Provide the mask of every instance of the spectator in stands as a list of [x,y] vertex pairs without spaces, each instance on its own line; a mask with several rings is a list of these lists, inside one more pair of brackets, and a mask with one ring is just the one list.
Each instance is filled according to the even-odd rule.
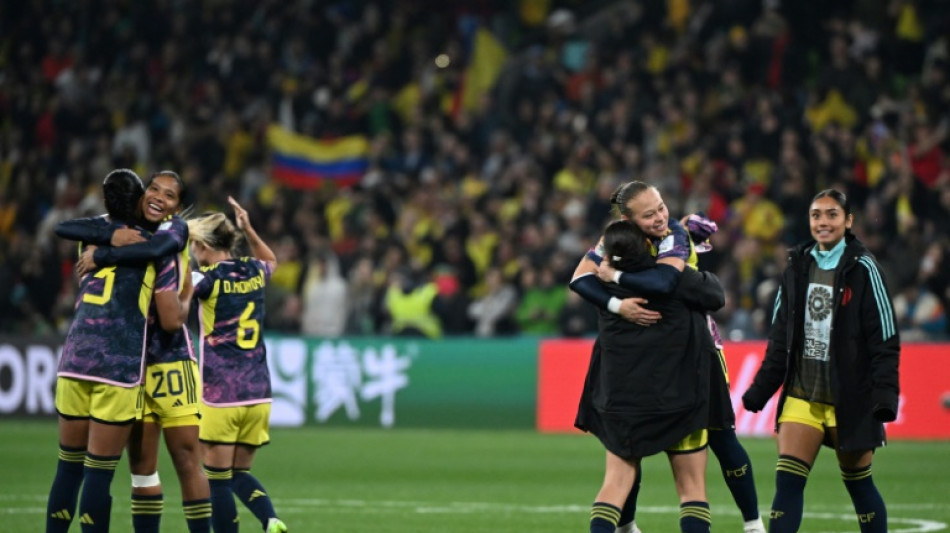
[[420,336],[434,339],[442,336],[442,327],[434,308],[434,302],[438,292],[438,288],[433,282],[423,279],[421,274],[407,267],[403,267],[393,273],[384,297],[383,308],[389,318],[389,330],[391,334],[401,336]]
[[[459,239],[475,273],[451,260],[469,297],[478,297],[499,242],[540,230],[542,244],[529,252],[553,264],[572,264],[573,253],[548,247],[566,233],[562,246],[601,232],[597,197],[621,180],[644,179],[659,187],[675,212],[703,211],[726,228],[726,217],[716,213],[743,196],[744,186],[753,175],[784,208],[810,200],[805,192],[843,181],[858,211],[885,207],[881,221],[862,221],[889,243],[896,229],[898,162],[911,161],[910,179],[938,191],[948,180],[946,9],[940,2],[874,2],[811,10],[796,2],[671,4],[660,2],[599,2],[567,10],[562,2],[480,5],[477,13],[450,3],[424,8],[403,0],[392,3],[344,1],[336,4],[295,2],[173,6],[143,4],[125,12],[105,3],[11,4],[0,20],[0,35],[17,46],[0,47],[0,63],[5,64],[0,103],[6,126],[0,130],[0,239],[9,246],[0,256],[13,287],[22,287],[19,247],[29,249],[46,238],[36,227],[98,198],[88,178],[112,167],[180,168],[198,192],[197,210],[214,209],[212,190],[231,188],[263,222],[261,236],[270,242],[294,239],[298,261],[282,259],[273,289],[286,291],[268,299],[268,326],[291,333],[301,331],[302,291],[300,259],[313,252],[309,231],[331,241],[346,279],[364,254],[377,266],[374,283],[383,291],[390,271],[380,266],[390,240],[409,252],[405,259],[432,276],[447,238]],[[366,135],[370,147],[359,193],[291,190],[271,180],[266,129],[271,123],[327,141],[351,134]],[[496,36],[510,65],[485,94],[466,97],[473,73],[470,31],[474,27],[514,29]],[[716,269],[731,268],[724,259],[747,250],[743,232],[719,232],[706,259]],[[39,311],[40,329],[62,331],[69,318],[44,312],[44,296],[18,290],[18,303]],[[940,210],[930,203],[912,209],[927,244],[940,232]],[[749,299],[765,276],[736,277],[721,271],[730,299]],[[420,193],[426,201],[416,224],[400,227],[403,212],[419,210]],[[0,331],[12,331],[23,314],[1,313]],[[803,228],[793,226],[778,238],[790,245]],[[63,293],[75,292],[75,281],[63,270]],[[886,266],[890,263],[870,237],[866,240]],[[441,67],[431,59],[445,52],[451,61]],[[809,57],[821,57],[819,72],[809,68]],[[74,189],[63,204],[61,181]],[[558,10],[551,25],[539,24]]]
[[485,275],[485,292],[483,296],[474,300],[468,307],[468,316],[475,321],[475,335],[482,337],[489,337],[497,335],[514,334],[517,330],[514,315],[518,297],[516,289],[504,279],[502,269],[491,265]]
[[347,308],[347,303],[349,299],[347,283],[341,275],[339,261],[333,251],[324,249],[313,251],[303,279],[302,300],[301,332],[306,335],[331,338],[341,336],[345,331],[347,314],[341,311]]
[[566,303],[567,293],[562,284],[557,284],[555,274],[550,266],[542,266],[538,268],[524,268],[521,273],[521,297],[515,315],[519,330],[523,333],[543,335],[556,335],[558,331],[558,318]]

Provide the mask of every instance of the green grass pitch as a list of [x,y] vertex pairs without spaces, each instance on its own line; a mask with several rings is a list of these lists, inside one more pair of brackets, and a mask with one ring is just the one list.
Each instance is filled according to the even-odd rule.
[[[589,506],[600,484],[604,460],[602,448],[593,436],[543,435],[529,431],[446,431],[313,428],[272,430],[272,444],[260,450],[253,471],[266,487],[278,511],[293,532],[449,532],[453,533],[542,532],[587,532]],[[950,531],[950,443],[899,441],[878,452],[873,473],[888,506],[891,532]],[[53,421],[31,422],[0,420],[0,531],[39,531],[45,522],[45,502],[56,461],[56,425]],[[823,449],[808,482],[803,531],[824,533],[855,532],[859,530],[831,450]],[[646,459],[637,522],[646,533],[678,532],[677,500],[665,455]],[[715,531],[741,531],[741,520],[722,479],[716,461],[710,457],[708,488]],[[776,449],[771,439],[743,439],[753,461],[761,509],[766,512],[772,497]],[[168,457],[162,453],[161,475],[166,491],[162,532],[186,533],[178,485]],[[113,485],[113,532],[132,531],[128,503],[128,470],[123,461]],[[242,531],[260,531],[259,525],[240,503]]]

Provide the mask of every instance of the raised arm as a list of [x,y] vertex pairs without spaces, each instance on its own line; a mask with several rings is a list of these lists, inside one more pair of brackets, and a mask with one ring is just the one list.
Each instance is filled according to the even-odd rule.
[[240,206],[230,195],[227,200],[234,210],[237,227],[244,232],[252,254],[258,259],[267,262],[276,267],[277,263],[276,256],[269,246],[262,240],[251,225],[247,211]]

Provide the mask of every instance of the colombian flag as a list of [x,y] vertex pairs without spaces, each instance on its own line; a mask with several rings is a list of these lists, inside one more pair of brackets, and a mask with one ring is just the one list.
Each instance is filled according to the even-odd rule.
[[349,186],[359,182],[368,167],[368,141],[364,136],[356,135],[330,140],[320,140],[300,135],[272,124],[267,131],[267,142],[271,150],[271,174],[273,179],[294,189],[311,189],[319,187],[327,181],[331,181],[340,186]]

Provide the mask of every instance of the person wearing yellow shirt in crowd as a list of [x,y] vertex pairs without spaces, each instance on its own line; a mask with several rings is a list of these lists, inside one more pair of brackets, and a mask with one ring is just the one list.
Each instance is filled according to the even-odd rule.
[[[738,238],[733,252],[738,266],[738,277],[741,287],[751,286],[757,271],[764,260],[773,255],[774,248],[780,241],[785,224],[785,219],[779,206],[764,196],[767,187],[760,183],[752,183],[746,189],[745,194],[730,205],[730,229]],[[744,309],[750,309],[755,305],[751,293],[742,292],[740,296],[739,306]]]
[[392,335],[409,336],[424,336],[430,338],[438,338],[442,336],[441,324],[433,309],[433,303],[438,294],[438,287],[432,282],[415,283],[413,279],[413,273],[402,270],[397,270],[392,274],[390,283],[384,296],[384,309],[389,314],[391,321],[391,331]]

